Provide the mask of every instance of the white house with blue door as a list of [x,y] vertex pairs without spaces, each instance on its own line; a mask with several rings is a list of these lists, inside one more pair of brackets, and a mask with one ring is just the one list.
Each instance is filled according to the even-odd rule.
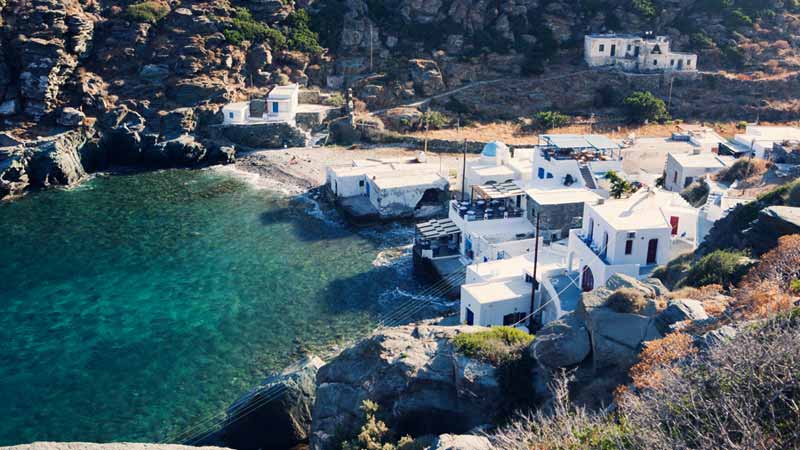
[[228,125],[239,125],[258,124],[274,122],[282,122],[294,125],[299,102],[299,85],[293,84],[283,86],[275,86],[268,95],[264,105],[262,116],[251,115],[250,101],[230,103],[222,108],[223,117],[223,124]]

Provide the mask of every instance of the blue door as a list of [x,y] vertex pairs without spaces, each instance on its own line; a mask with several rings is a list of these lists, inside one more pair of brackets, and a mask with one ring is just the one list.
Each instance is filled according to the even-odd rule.
[[368,198],[370,194],[370,186],[369,182],[367,182],[365,188],[366,186],[366,194]]
[[276,114],[279,112],[279,103],[277,102],[273,102],[272,105],[272,112]]
[[468,307],[466,310],[466,324],[469,325],[474,325],[474,314]]

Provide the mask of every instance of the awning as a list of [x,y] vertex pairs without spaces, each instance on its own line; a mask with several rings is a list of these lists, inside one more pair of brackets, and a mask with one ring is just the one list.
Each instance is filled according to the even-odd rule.
[[503,183],[480,185],[473,187],[475,193],[485,199],[500,199],[524,195],[526,193],[518,187],[514,182],[509,181]]
[[461,231],[451,219],[434,219],[429,221],[417,224],[416,227],[417,232],[423,239],[432,240],[460,233]]

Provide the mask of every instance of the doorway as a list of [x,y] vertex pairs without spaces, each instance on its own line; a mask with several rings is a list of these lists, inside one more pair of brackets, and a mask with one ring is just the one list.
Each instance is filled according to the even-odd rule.
[[657,259],[658,239],[651,239],[648,244],[647,258],[646,265],[655,264]]
[[594,279],[593,274],[589,266],[585,266],[582,273],[581,290],[585,292],[591,291],[594,287]]
[[466,324],[469,325],[474,325],[474,313],[468,308],[466,308]]
[[679,224],[679,217],[675,216],[671,216],[670,218],[671,234],[672,236],[676,236],[678,234]]
[[616,45],[614,44],[611,45],[610,56],[615,56],[616,52]]

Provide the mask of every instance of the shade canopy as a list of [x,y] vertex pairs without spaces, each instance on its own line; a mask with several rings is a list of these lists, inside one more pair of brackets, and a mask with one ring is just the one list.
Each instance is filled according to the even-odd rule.
[[434,219],[429,221],[417,224],[416,229],[417,232],[423,239],[432,240],[457,234],[461,232],[460,230],[452,220],[448,219]]
[[475,193],[485,199],[501,199],[525,195],[525,192],[520,189],[513,181],[507,181],[502,183],[481,185],[475,186],[473,187]]

